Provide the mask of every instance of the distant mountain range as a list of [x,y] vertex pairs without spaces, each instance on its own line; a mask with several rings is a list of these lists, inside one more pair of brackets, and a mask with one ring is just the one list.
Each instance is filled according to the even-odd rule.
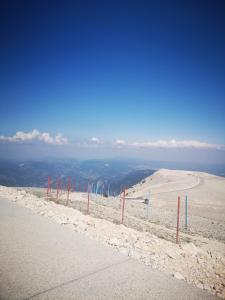
[[120,193],[125,187],[128,188],[134,185],[142,180],[146,177],[152,175],[158,168],[179,169],[206,172],[221,176],[225,176],[225,165],[207,165],[186,163],[153,161],[147,161],[135,159],[118,159],[88,160],[82,161],[74,159],[48,159],[41,161],[14,161],[0,160],[0,185],[13,186],[46,187],[48,176],[50,176],[52,180],[52,187],[56,187],[57,178],[61,178],[62,184],[65,189],[69,177],[70,179],[73,190],[80,191],[86,191],[88,183],[89,182],[94,192],[110,194],[112,195]]
[[68,178],[70,178],[72,189],[78,191],[86,191],[88,183],[89,182],[94,192],[110,194],[112,195],[120,193],[125,187],[130,187],[140,181],[144,178],[154,173],[154,170],[148,169],[139,169],[138,163],[116,160],[88,160],[84,161],[72,160],[50,160],[46,161],[0,161],[0,185],[11,186],[45,187],[49,176],[51,177],[52,187],[56,187],[57,178],[61,178],[62,185],[65,189],[68,182]]

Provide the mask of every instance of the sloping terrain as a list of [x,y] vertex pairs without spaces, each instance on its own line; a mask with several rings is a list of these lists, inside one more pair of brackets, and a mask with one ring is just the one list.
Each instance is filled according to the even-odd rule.
[[[173,276],[219,296],[225,299],[225,218],[223,218],[225,211],[225,198],[224,187],[225,179],[204,173],[184,171],[161,170],[143,180],[137,185],[126,191],[124,221],[124,225],[121,224],[123,197],[104,197],[99,195],[73,192],[68,195],[66,191],[60,191],[57,198],[57,191],[53,189],[46,198],[46,189],[18,188],[12,188],[0,187],[0,195],[29,208],[38,213],[74,230],[113,247],[127,255]],[[179,245],[175,243],[176,239],[177,198],[179,194],[181,198],[181,207]],[[188,194],[188,227],[184,227],[184,199]],[[144,202],[150,194],[150,207]],[[88,207],[88,197],[90,201]]]
[[[218,300],[218,297],[212,295],[207,291],[201,290],[182,281],[165,274],[123,254],[118,251],[91,238],[77,232],[73,228],[69,228],[72,224],[63,225],[55,223],[52,218],[44,218],[29,209],[19,206],[17,204],[0,197],[0,234],[1,238],[0,257],[0,299],[47,299],[51,300],[72,299],[88,299],[92,300],[105,299],[145,299],[184,300],[197,300],[201,299],[208,300]],[[68,220],[73,221],[68,213],[72,209],[67,209]],[[62,210],[56,213],[62,218]],[[91,221],[86,215],[84,219]],[[79,215],[74,211],[74,217]]]
[[129,187],[137,183],[147,176],[151,175],[155,171],[145,167],[140,169],[138,162],[118,160],[90,160],[82,161],[71,159],[64,160],[30,161],[6,161],[0,159],[0,185],[8,186],[27,187],[46,187],[47,178],[50,176],[52,181],[52,187],[56,187],[59,177],[63,186],[67,186],[68,178],[70,178],[72,189],[78,191],[86,191],[88,182],[92,184],[93,189],[113,195],[119,194],[124,186]]

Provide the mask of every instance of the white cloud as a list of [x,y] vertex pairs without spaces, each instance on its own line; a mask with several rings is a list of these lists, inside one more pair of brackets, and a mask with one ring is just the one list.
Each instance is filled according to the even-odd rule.
[[121,146],[126,145],[126,141],[122,139],[117,139],[114,144]]
[[60,133],[55,136],[51,136],[50,133],[46,132],[44,132],[42,133],[35,129],[33,131],[27,132],[18,131],[14,136],[0,136],[0,141],[3,142],[21,142],[19,143],[34,141],[40,141],[47,144],[58,144],[56,145],[66,144],[68,143],[68,139],[67,138],[62,136]]
[[97,144],[101,144],[102,143],[100,139],[96,137],[92,137],[90,140],[91,143]]
[[223,145],[213,144],[208,143],[194,140],[188,140],[178,141],[174,139],[170,139],[172,140],[158,140],[154,142],[148,141],[150,142],[136,142],[129,145],[136,147],[149,148],[186,148],[205,149],[224,149],[224,147]]
[[[138,148],[138,147],[143,148],[153,148],[176,149],[197,149],[220,150],[225,150],[225,145],[221,145],[208,143],[195,140],[185,140],[179,141],[175,139],[167,140],[161,140],[142,142],[138,142],[128,143],[123,139],[116,139],[111,145],[112,146],[122,147],[124,146]],[[35,142],[41,142],[46,144],[50,144],[59,145],[68,144],[68,139],[59,133],[54,136],[47,132],[41,132],[35,129],[29,132],[18,131],[15,135],[11,136],[7,136],[1,135],[0,138],[0,142],[16,143]],[[82,147],[98,147],[106,145],[110,147],[110,142],[108,144],[99,138],[93,136],[90,140],[76,145]]]

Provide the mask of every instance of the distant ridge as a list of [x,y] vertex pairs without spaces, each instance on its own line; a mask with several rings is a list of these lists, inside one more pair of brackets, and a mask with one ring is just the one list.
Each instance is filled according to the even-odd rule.
[[124,161],[112,160],[90,160],[84,161],[70,160],[56,161],[0,161],[0,185],[9,186],[32,187],[45,187],[46,185],[48,176],[51,176],[52,180],[52,186],[55,187],[57,178],[61,178],[64,188],[67,183],[68,177],[71,177],[72,188],[78,191],[86,191],[88,182],[92,184],[95,190],[97,185],[99,188],[99,192],[108,194],[108,191],[112,195],[120,193],[122,189],[127,188],[137,183],[146,177],[154,173],[154,170],[147,169],[138,169],[141,167],[135,163],[133,165]]

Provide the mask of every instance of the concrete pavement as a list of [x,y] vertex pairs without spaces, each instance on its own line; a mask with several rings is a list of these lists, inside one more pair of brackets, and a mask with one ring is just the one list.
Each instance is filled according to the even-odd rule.
[[168,299],[172,300],[193,299],[219,299],[208,293],[162,273],[127,257],[108,247],[75,232],[70,228],[52,222],[48,219],[35,214],[28,209],[21,207],[4,199],[0,199],[0,299],[7,299],[122,299]]

